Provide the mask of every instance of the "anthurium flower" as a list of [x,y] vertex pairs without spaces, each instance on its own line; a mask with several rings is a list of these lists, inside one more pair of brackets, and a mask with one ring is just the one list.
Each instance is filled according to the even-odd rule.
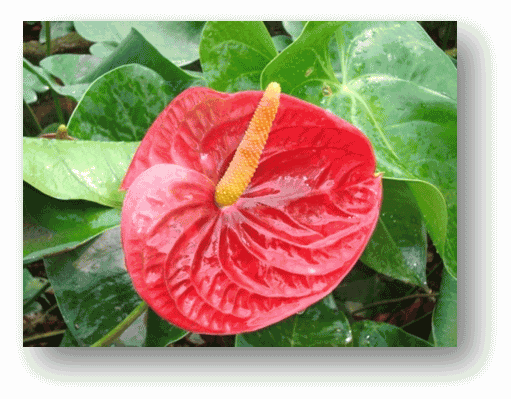
[[122,212],[121,231],[127,269],[139,294],[157,314],[177,326],[193,332],[209,334],[232,334],[253,331],[277,322],[306,308],[329,294],[351,270],[368,242],[377,222],[382,196],[381,176],[375,176],[375,157],[369,140],[357,128],[320,108],[280,92],[278,84],[272,83],[265,92],[251,91],[229,94],[198,87],[187,89],[172,101],[151,126],[137,151],[121,186],[127,191]]

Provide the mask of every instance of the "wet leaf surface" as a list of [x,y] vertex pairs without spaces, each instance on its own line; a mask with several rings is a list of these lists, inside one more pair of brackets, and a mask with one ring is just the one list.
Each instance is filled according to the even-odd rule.
[[429,342],[415,336],[407,333],[398,327],[389,324],[376,322],[368,320],[357,322],[352,325],[354,347],[429,347],[433,346]]
[[414,197],[406,181],[383,179],[383,201],[378,223],[374,232],[360,260],[380,273],[402,281],[427,288],[426,277],[426,263],[427,233],[425,223]]
[[262,71],[271,59],[277,55],[277,51],[267,30],[263,23],[259,21],[240,21],[222,22],[209,21],[204,29],[200,46],[200,58],[203,71],[208,82],[208,86],[216,90],[227,92],[233,92],[245,90],[260,90],[260,76]]
[[37,138],[23,138],[23,180],[46,195],[62,200],[73,199],[81,199],[98,203],[106,206],[120,208],[125,194],[119,191],[120,183],[139,144],[138,142],[126,143],[83,141],[50,140]]
[[452,321],[457,320],[457,280],[446,270],[444,269],[437,305],[433,312],[432,333],[432,338],[435,346],[448,347],[457,347],[457,323]]
[[103,232],[120,224],[120,209],[114,209],[83,201],[71,200],[67,201],[59,200],[45,195],[28,184],[24,184],[23,195],[24,214],[23,237],[23,252],[24,262],[31,262],[56,253],[75,248],[79,245]]
[[109,332],[127,316],[141,301],[132,286],[131,280],[126,272],[124,264],[124,257],[120,244],[119,229],[114,229],[105,233],[93,241],[65,254],[55,256],[44,259],[47,274],[55,293],[59,307],[70,332],[76,341],[82,346],[89,346]]
[[236,347],[349,347],[353,345],[350,325],[345,315],[338,310],[333,297],[329,295],[318,303],[311,306],[305,310],[278,323],[257,331],[250,333],[239,334],[236,338]]
[[164,79],[154,71],[143,66],[134,64],[119,67],[103,75],[90,86],[75,109],[68,124],[68,130],[73,137],[84,140],[107,141],[138,141],[142,139],[154,120],[171,99],[171,93]]

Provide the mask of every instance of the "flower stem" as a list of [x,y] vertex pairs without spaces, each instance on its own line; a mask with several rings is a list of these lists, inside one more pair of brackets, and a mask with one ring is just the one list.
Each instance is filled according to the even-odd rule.
[[46,56],[50,56],[51,54],[51,40],[50,25],[50,21],[45,21],[45,30],[46,48]]
[[148,309],[148,306],[143,300],[125,319],[104,336],[93,344],[92,343],[91,347],[105,347],[109,345],[123,333],[142,313]]
[[[34,135],[36,136],[42,132],[42,129],[37,119],[37,118],[32,109],[24,99],[23,102],[23,116],[27,118],[26,121],[27,122],[26,126],[24,121],[24,128],[25,128],[30,131],[34,128],[37,129],[37,133]],[[34,134],[30,134],[31,136]]]

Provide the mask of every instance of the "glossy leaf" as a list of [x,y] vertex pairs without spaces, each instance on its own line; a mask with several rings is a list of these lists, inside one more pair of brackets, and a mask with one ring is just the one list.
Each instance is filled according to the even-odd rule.
[[79,83],[80,79],[85,76],[97,67],[101,61],[100,58],[89,55],[67,54],[59,54],[47,57],[40,62],[40,66],[50,74],[58,78],[66,85],[71,85]]
[[352,325],[354,347],[431,347],[432,345],[427,341],[408,333],[397,327],[389,324],[376,322],[368,320],[357,322]]
[[164,347],[184,337],[188,332],[179,328],[174,326],[160,317],[150,309],[147,312],[147,334],[144,346],[149,347]]
[[317,107],[286,95],[281,96],[279,110],[257,170],[248,187],[235,204],[221,209],[214,203],[213,191],[234,153],[261,97],[262,92],[221,93],[202,88],[192,88],[178,96],[157,119],[144,138],[123,181],[122,188],[128,189],[122,212],[121,231],[127,266],[137,291],[157,314],[181,328],[198,333],[225,334],[254,331],[286,318],[328,295],[349,271],[360,255],[376,224],[381,194],[381,178],[373,176],[375,165],[370,143],[357,129]]
[[305,310],[269,327],[250,333],[236,335],[236,347],[348,347],[353,345],[350,325],[345,315],[338,310],[333,297],[329,295],[321,301]]
[[44,260],[48,278],[52,285],[59,308],[71,334],[81,346],[89,346],[109,332],[127,316],[140,302],[140,298],[133,289],[130,279],[124,267],[124,257],[120,244],[119,229],[113,229],[103,234],[90,243],[64,254],[46,258]]
[[27,184],[24,184],[23,193],[23,204],[24,208],[23,219],[23,263],[31,262],[56,253],[75,248],[79,245],[103,232],[120,224],[120,210],[105,207],[85,201],[68,200],[64,201],[47,196]]
[[189,22],[185,21],[74,21],[76,31],[84,38],[93,42],[115,42],[119,43],[129,34],[132,27],[136,29],[166,58],[175,64],[181,66],[194,61],[199,58],[199,45],[200,37],[204,22],[196,21]]
[[157,73],[166,81],[166,85],[174,96],[190,86],[195,85],[204,85],[202,80],[185,72],[166,58],[142,35],[136,29],[132,28],[129,34],[118,44],[113,47],[102,42],[104,48],[103,53],[108,52],[108,56],[103,58],[100,65],[82,78],[81,82],[91,83],[98,78],[108,72],[123,65],[134,64],[142,65],[152,70]]
[[286,31],[291,35],[292,39],[292,40],[296,40],[303,30],[304,26],[306,22],[304,21],[283,21],[283,25]]
[[140,65],[133,64],[120,67],[109,72],[94,82],[89,88],[75,109],[68,123],[68,130],[71,136],[84,140],[113,141],[140,141],[144,136],[147,129],[170,100],[172,95],[163,78],[153,71]]
[[277,55],[277,51],[267,30],[263,23],[259,21],[209,21],[204,28],[200,45],[200,56],[201,64],[208,86],[216,90],[227,92],[234,92],[244,90],[261,90],[260,81],[261,72],[271,59]]
[[[370,22],[334,23],[320,22],[309,22],[298,38],[266,67],[262,75],[262,86],[274,80],[281,83],[283,91],[316,104],[351,122],[369,136],[375,148],[379,171],[385,172],[385,176],[413,181],[417,191],[427,192],[427,198],[416,197],[435,245],[442,250],[441,254],[448,268],[456,275],[456,252],[457,230],[456,196],[457,88],[456,70],[447,56],[431,40],[416,22]],[[434,208],[428,204],[430,196],[436,207],[441,204],[429,182],[441,190],[446,205],[438,209],[438,216],[428,210]],[[339,70],[332,67],[330,42],[335,32]],[[447,234],[444,221],[448,213]],[[298,60],[291,64],[288,59]]]
[[383,201],[378,223],[374,232],[360,260],[380,273],[405,282],[427,288],[426,275],[427,235],[425,223],[413,194],[406,181],[383,179]]
[[89,52],[94,56],[95,56],[99,58],[104,58],[108,56],[115,50],[118,45],[118,43],[114,42],[97,42],[99,43],[95,43],[89,48]]
[[81,199],[94,202],[111,207],[121,207],[124,196],[118,189],[122,179],[139,143],[122,143],[81,141],[53,140],[23,137],[23,180],[46,195],[62,200],[73,199]]
[[435,346],[446,347],[457,347],[457,341],[457,280],[446,270],[443,271],[438,301],[433,313],[432,330],[432,338]]
[[35,103],[37,100],[37,93],[43,93],[49,90],[49,85],[46,84],[39,79],[38,76],[32,68],[28,67],[24,61],[23,68],[23,98],[26,103],[29,104]]
[[277,36],[272,36],[272,39],[277,50],[279,52],[283,51],[284,49],[292,43],[292,39],[289,37],[285,35],[275,35]]

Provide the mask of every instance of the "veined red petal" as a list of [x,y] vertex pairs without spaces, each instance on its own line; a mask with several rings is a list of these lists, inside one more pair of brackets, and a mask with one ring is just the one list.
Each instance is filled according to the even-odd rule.
[[329,294],[348,273],[361,255],[376,225],[381,203],[381,176],[375,178],[375,158],[369,141],[358,129],[322,109],[287,95],[281,95],[280,106],[258,168],[243,195],[231,206],[220,208],[214,203],[214,190],[241,140],[262,92],[219,93],[203,88],[193,88],[184,92],[171,103],[150,128],[135,156],[122,185],[127,191],[122,213],[121,232],[127,267],[138,293],[161,317],[182,328],[199,333],[232,334],[257,330],[302,310]]

